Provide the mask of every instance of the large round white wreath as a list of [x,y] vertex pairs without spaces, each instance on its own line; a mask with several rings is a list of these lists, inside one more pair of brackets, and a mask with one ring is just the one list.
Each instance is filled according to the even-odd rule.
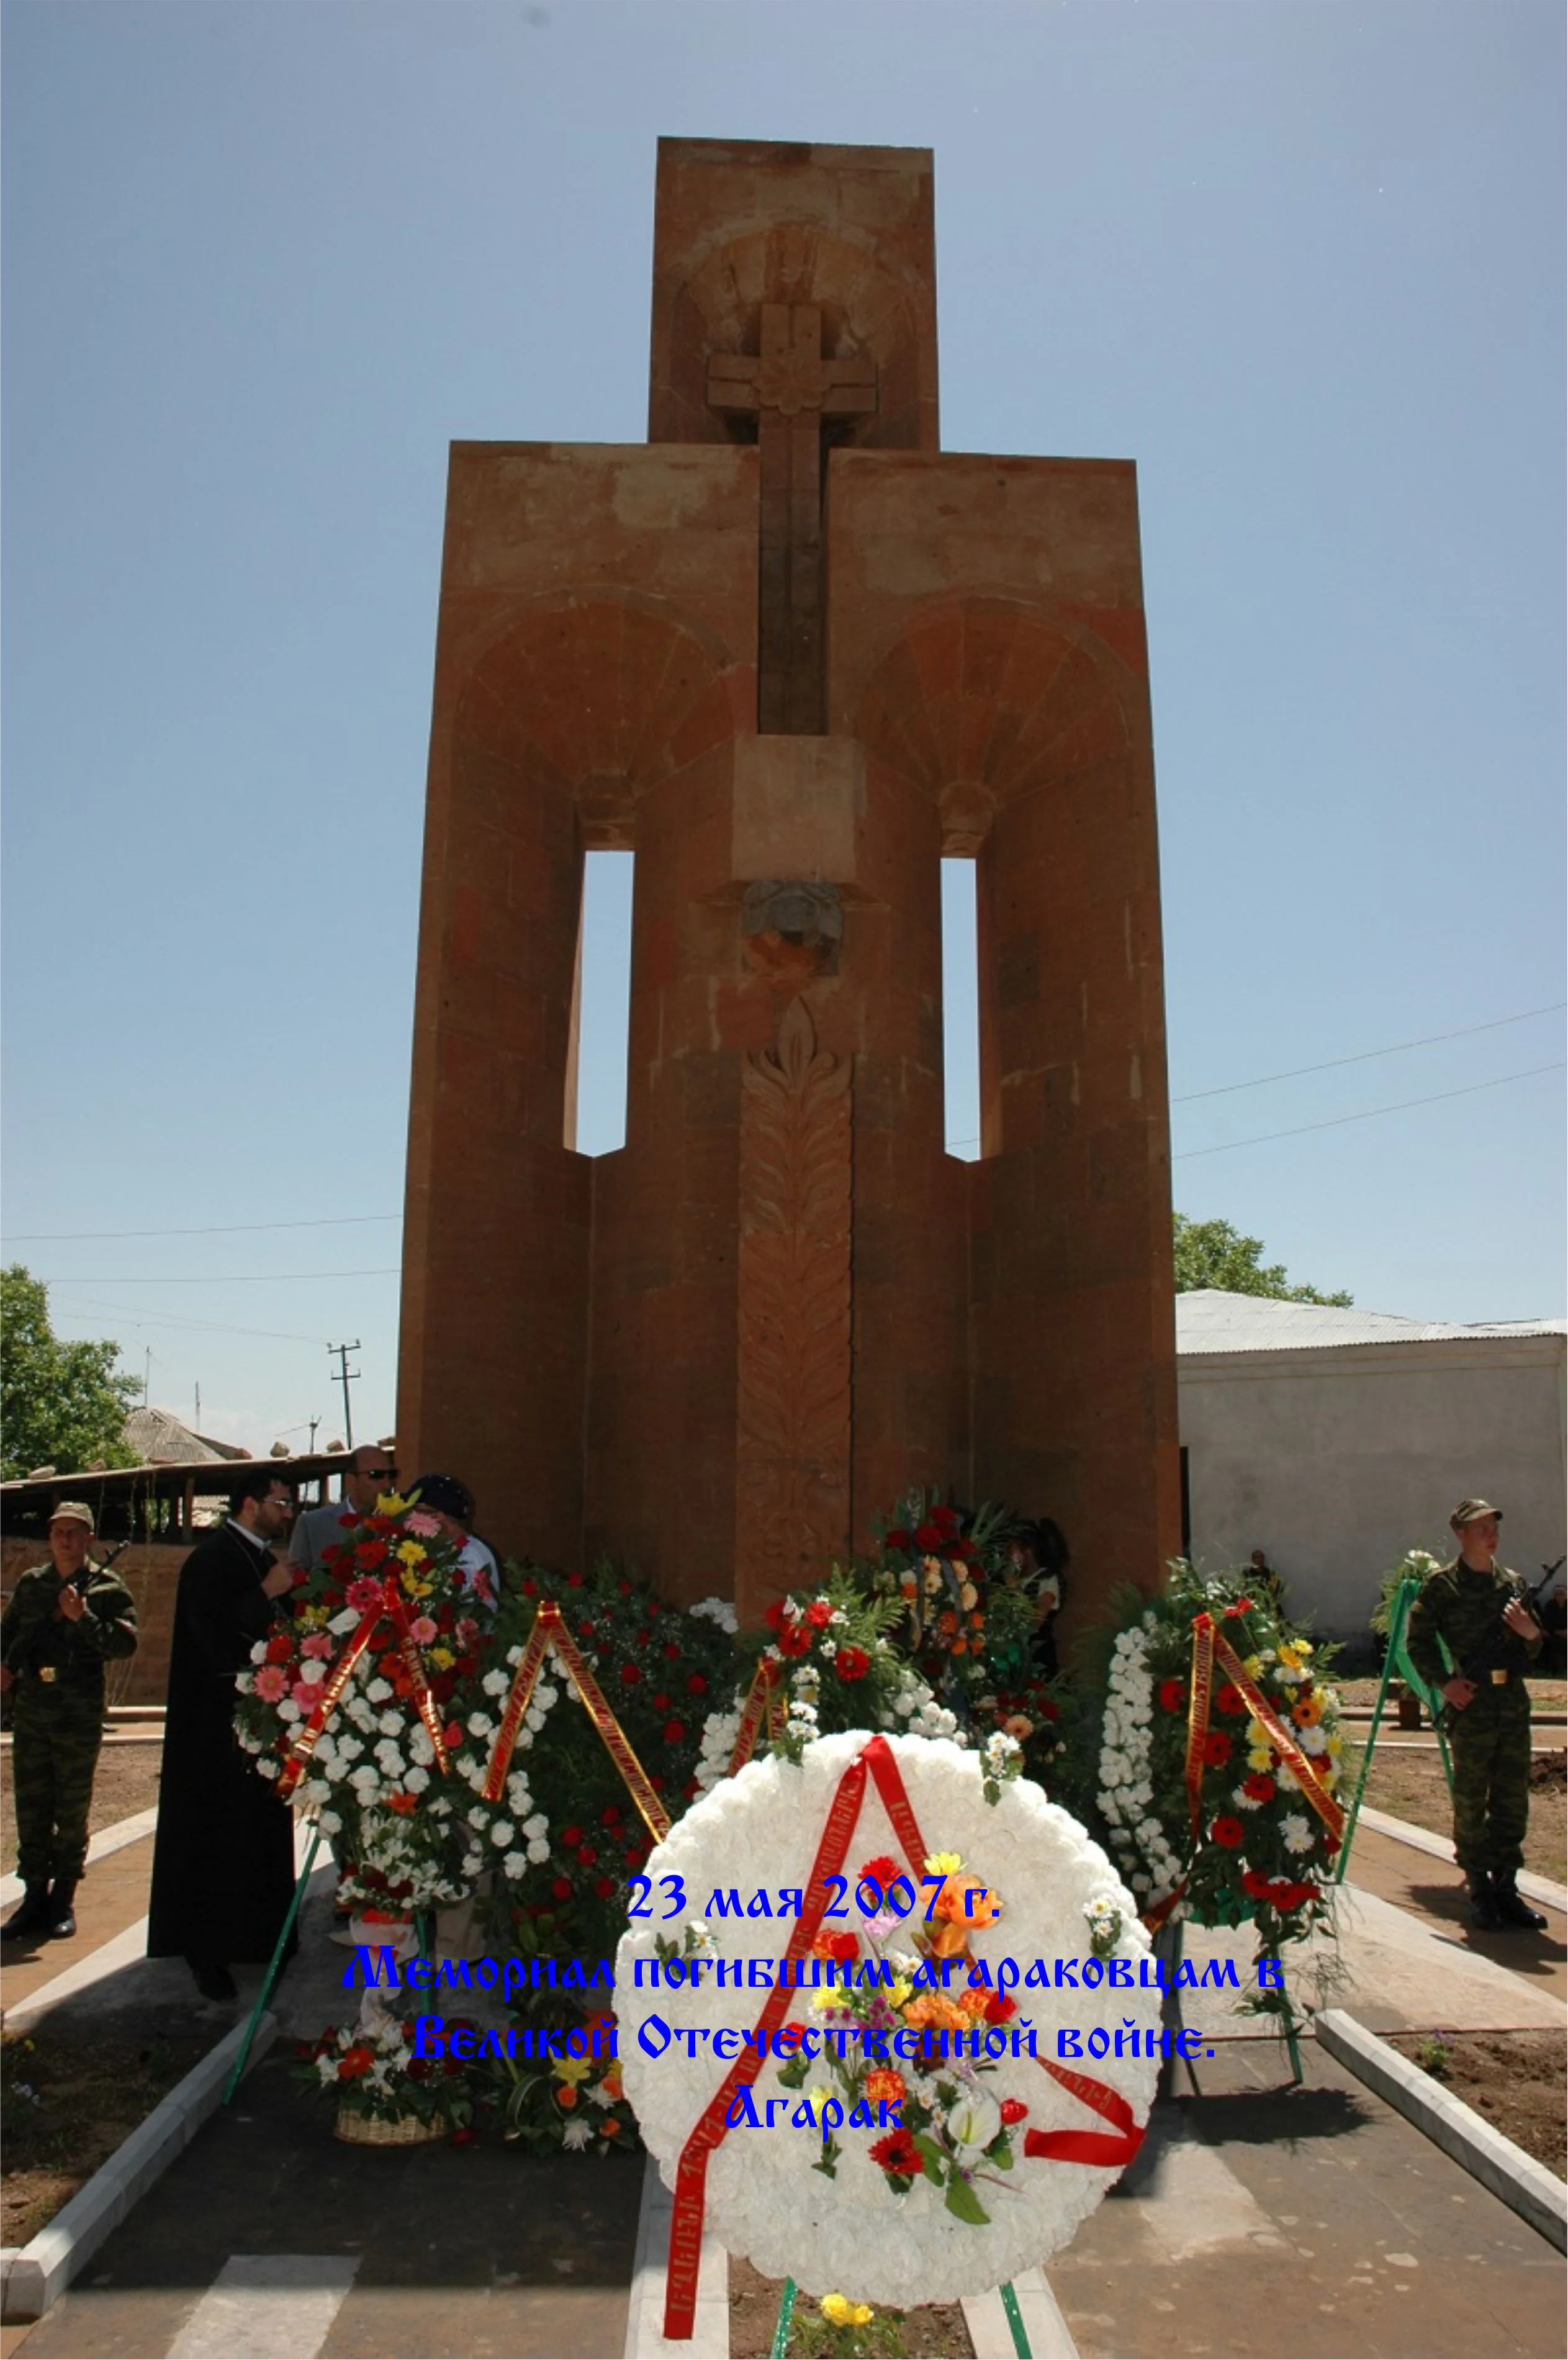
[[[822,2152],[818,2134],[789,2124],[730,2129],[708,2165],[706,2224],[724,2245],[768,2274],[898,2307],[954,2299],[998,2286],[1065,2245],[1118,2174],[1116,2168],[1026,2158],[1023,2130],[1105,2132],[1108,2126],[1026,2054],[1003,2060],[984,2080],[987,2100],[1026,2105],[1013,2168],[985,2186],[987,2226],[958,2219],[928,2178],[897,2193],[868,2152],[876,2132],[845,2130],[834,2178],[813,2168]],[[1117,2030],[1155,2031],[1160,1995],[1138,1982],[1149,1945],[1130,1895],[1083,1829],[1026,1778],[1004,1786],[994,1807],[984,1800],[980,1759],[944,1739],[888,1738],[924,1840],[935,1852],[961,1854],[966,1872],[1001,1899],[1002,1918],[972,1936],[976,1960],[1018,1961],[1021,1980],[1041,1960],[1051,1985],[1020,1983],[1012,2029],[1032,2027],[1040,2057],[1057,2058],[1059,2030],[1075,2031],[1085,2047],[1076,2070],[1115,2088],[1141,2125],[1151,2103],[1159,2067],[1152,2058],[1115,2055]],[[672,2040],[656,2060],[639,2044],[639,2030],[656,2015],[675,2031],[753,2028],[768,1994],[719,1984],[711,1972],[673,1990],[647,1983],[659,1939],[690,1949],[686,1929],[711,1939],[724,1961],[781,1959],[793,1919],[707,1916],[709,1895],[735,1886],[743,1896],[805,1887],[839,1779],[869,1739],[855,1732],[811,1743],[799,1765],[772,1757],[754,1762],[693,1806],[646,1864],[658,1909],[666,1876],[684,1879],[684,1918],[635,1923],[617,1950],[615,2009],[626,2092],[669,2186],[684,2146],[730,2069],[703,2044]],[[843,1869],[852,1885],[863,1862],[901,1850],[871,1780]],[[1115,1933],[1113,1958],[1130,1961],[1130,1985],[1082,1987],[1094,1928]],[[764,2122],[768,2099],[799,2100],[770,2055],[752,2086]],[[792,1994],[787,2021],[811,2024],[810,1991]],[[1056,1987],[1056,1960],[1078,1961],[1078,1987]],[[1094,2029],[1109,2035],[1109,2055],[1092,2062],[1086,2038]]]

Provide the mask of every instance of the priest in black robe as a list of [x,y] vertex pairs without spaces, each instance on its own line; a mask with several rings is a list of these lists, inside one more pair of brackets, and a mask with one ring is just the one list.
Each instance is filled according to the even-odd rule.
[[184,1956],[204,1997],[220,2001],[236,1996],[230,1964],[269,1961],[289,1911],[295,1885],[292,1814],[236,1740],[234,1675],[249,1666],[253,1646],[267,1636],[293,1584],[291,1570],[274,1557],[271,1545],[286,1534],[296,1504],[292,1489],[280,1475],[263,1467],[249,1470],[234,1482],[227,1522],[194,1548],[180,1568],[173,1628],[161,1780],[149,1909],[148,1956]]

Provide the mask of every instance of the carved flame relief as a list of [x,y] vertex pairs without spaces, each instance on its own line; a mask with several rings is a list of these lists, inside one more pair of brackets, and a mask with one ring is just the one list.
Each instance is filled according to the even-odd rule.
[[743,1074],[740,1170],[737,1564],[742,1597],[755,1609],[765,1598],[820,1572],[848,1541],[851,1448],[851,1276],[852,1155],[848,1063],[819,1049],[804,1001],[795,998],[781,1019],[775,1049],[746,1059]]

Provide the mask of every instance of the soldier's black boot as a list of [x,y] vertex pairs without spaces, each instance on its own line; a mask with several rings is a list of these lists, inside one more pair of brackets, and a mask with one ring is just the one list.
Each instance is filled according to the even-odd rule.
[[1502,1925],[1543,1931],[1549,1923],[1546,1917],[1534,1909],[1518,1893],[1514,1872],[1497,1874],[1494,1880],[1495,1907]]
[[1500,1913],[1490,1873],[1473,1873],[1468,1879],[1471,1900],[1471,1923],[1480,1930],[1492,1931],[1500,1930],[1504,1921]]
[[77,1879],[57,1880],[49,1891],[48,1907],[48,1918],[44,1930],[49,1939],[65,1939],[74,1936],[77,1930],[73,1904]]
[[49,1887],[46,1882],[26,1885],[23,1902],[0,1928],[0,1939],[16,1939],[42,1930],[49,1919]]

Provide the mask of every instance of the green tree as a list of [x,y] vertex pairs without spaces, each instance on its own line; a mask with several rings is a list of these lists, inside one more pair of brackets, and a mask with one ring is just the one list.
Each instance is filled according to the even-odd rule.
[[1264,1248],[1261,1240],[1242,1236],[1229,1222],[1219,1218],[1195,1222],[1177,1211],[1173,1216],[1176,1290],[1181,1292],[1208,1288],[1298,1302],[1345,1306],[1354,1300],[1348,1292],[1323,1293],[1308,1284],[1290,1284],[1283,1264],[1265,1265],[1260,1262]]
[[131,1463],[122,1437],[125,1410],[142,1395],[139,1380],[115,1370],[121,1348],[110,1340],[67,1342],[56,1338],[49,1321],[47,1286],[18,1263],[0,1271],[0,1476],[8,1480],[40,1464],[51,1464],[62,1472],[76,1471],[97,1459],[114,1466]]

